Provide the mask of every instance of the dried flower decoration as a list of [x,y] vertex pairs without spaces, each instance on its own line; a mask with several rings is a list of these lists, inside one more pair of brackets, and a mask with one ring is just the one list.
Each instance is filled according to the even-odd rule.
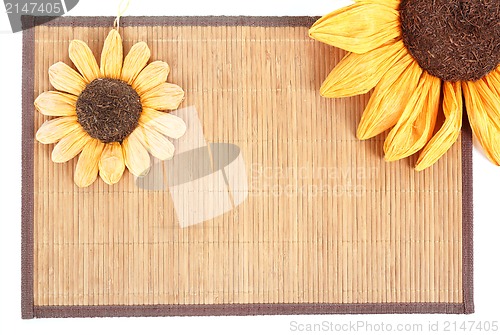
[[36,139],[43,144],[57,143],[52,152],[52,160],[57,163],[66,162],[79,155],[74,175],[74,182],[80,187],[87,187],[95,181],[98,175],[108,184],[115,184],[120,180],[126,167],[134,175],[140,177],[148,173],[150,166],[150,158],[149,153],[161,160],[173,158],[174,146],[167,137],[177,139],[185,133],[187,127],[182,119],[163,111],[177,109],[184,97],[184,92],[179,86],[166,82],[170,70],[168,64],[162,61],[155,61],[147,64],[150,57],[150,50],[145,42],[134,44],[124,59],[122,40],[117,28],[110,31],[105,39],[99,67],[91,50],[85,42],[78,40],[71,41],[69,47],[69,57],[79,72],[61,61],[49,67],[49,78],[51,85],[57,90],[41,93],[35,101],[35,108],[44,115],[58,117],[45,122],[36,133]]
[[[311,28],[309,34],[314,39],[345,50],[349,52],[324,81],[320,91],[323,96],[333,98],[347,97],[365,93],[375,88],[361,119],[357,133],[358,139],[368,139],[392,128],[387,137],[384,146],[386,161],[399,160],[421,151],[416,166],[416,170],[422,170],[432,165],[456,142],[462,125],[463,97],[472,129],[491,161],[500,166],[500,58],[500,0],[356,0],[354,4],[335,11],[318,20]],[[437,116],[442,108],[445,118],[444,124],[438,131],[434,131]]]

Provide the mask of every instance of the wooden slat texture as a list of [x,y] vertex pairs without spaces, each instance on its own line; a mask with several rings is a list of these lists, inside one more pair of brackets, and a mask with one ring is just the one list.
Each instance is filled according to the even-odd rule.
[[[462,303],[462,174],[460,141],[432,168],[420,173],[413,171],[414,158],[388,164],[382,158],[383,135],[363,143],[355,138],[355,130],[369,95],[333,100],[321,98],[317,92],[322,81],[345,52],[308,39],[306,27],[250,27],[144,26],[121,28],[125,52],[137,41],[146,41],[152,50],[151,60],[166,60],[171,66],[170,81],[186,89],[186,98],[181,107],[196,106],[206,139],[210,143],[233,143],[240,147],[246,165],[249,187],[249,198],[235,209],[221,216],[187,228],[179,227],[169,189],[151,190],[139,188],[129,172],[116,186],[108,186],[100,180],[87,189],[78,189],[72,182],[76,159],[62,165],[50,162],[52,146],[35,143],[34,301],[36,306],[61,305],[138,305],[161,304],[436,302]],[[50,89],[47,68],[58,60],[70,64],[67,50],[70,40],[75,38],[85,40],[98,58],[109,27],[35,27],[35,96]],[[34,121],[36,130],[47,118],[37,112]],[[160,181],[164,171],[154,170]]]

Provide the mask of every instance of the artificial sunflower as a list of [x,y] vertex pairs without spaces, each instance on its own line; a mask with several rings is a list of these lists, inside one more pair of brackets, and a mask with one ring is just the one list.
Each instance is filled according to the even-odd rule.
[[[384,148],[386,161],[394,161],[414,154],[421,150],[416,167],[418,171],[433,165],[457,140],[462,125],[463,96],[471,128],[491,161],[500,166],[500,58],[500,0],[356,0],[353,4],[335,11],[321,18],[311,27],[309,34],[314,39],[345,50],[349,52],[323,82],[320,92],[323,96],[332,98],[347,97],[366,93],[375,88],[361,119],[357,133],[358,139],[368,139],[392,128],[385,141]],[[437,116],[441,110],[445,118],[442,128],[434,132]]]
[[140,42],[132,46],[128,54],[123,59],[123,48],[121,36],[116,29],[112,29],[105,40],[101,55],[100,68],[87,44],[79,40],[70,41],[69,56],[79,73],[63,62],[59,62],[49,67],[49,81],[57,91],[43,92],[35,101],[35,108],[44,115],[59,117],[45,122],[36,133],[36,139],[43,144],[57,143],[52,152],[52,160],[57,163],[68,162],[80,153],[74,175],[74,182],[80,187],[87,187],[95,181],[98,175],[108,184],[115,184],[120,180],[126,167],[134,175],[140,177],[148,173],[150,166],[150,158],[149,153],[161,160],[170,159],[174,153],[174,145],[167,137],[178,138],[186,132],[186,126],[183,120],[176,116],[162,111],[176,109],[184,98],[184,92],[179,86],[166,82],[169,71],[168,63],[156,60],[147,65],[150,55],[150,51],[146,43]]

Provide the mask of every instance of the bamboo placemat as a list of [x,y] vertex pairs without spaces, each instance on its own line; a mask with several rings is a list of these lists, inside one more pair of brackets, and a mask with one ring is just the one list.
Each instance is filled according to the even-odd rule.
[[[369,95],[335,100],[320,98],[318,91],[322,80],[341,58],[344,52],[309,39],[306,32],[315,19],[303,17],[127,17],[120,20],[125,53],[137,41],[145,41],[151,47],[151,60],[166,60],[172,68],[169,80],[185,88],[186,98],[180,108],[196,108],[204,140],[237,148],[240,174],[236,177],[247,182],[236,186],[225,180],[232,193],[232,207],[203,222],[182,228],[182,202],[169,185],[146,187],[126,172],[122,181],[111,188],[100,180],[87,189],[79,189],[72,183],[75,161],[61,165],[50,162],[51,147],[34,142],[34,134],[46,118],[33,110],[33,99],[50,88],[47,68],[58,60],[71,64],[67,52],[69,41],[76,38],[86,41],[98,57],[114,18],[92,17],[66,17],[36,26],[33,17],[26,17],[23,24],[32,27],[23,35],[23,318],[41,317],[344,313],[472,313],[472,173],[470,132],[465,130],[458,142],[435,166],[423,172],[414,172],[414,158],[388,164],[381,158],[384,135],[368,141],[358,141],[353,134]],[[189,121],[184,144],[194,141],[189,132],[196,127],[196,121]],[[164,170],[153,171],[153,180],[163,182]],[[173,164],[167,174],[177,173]]]

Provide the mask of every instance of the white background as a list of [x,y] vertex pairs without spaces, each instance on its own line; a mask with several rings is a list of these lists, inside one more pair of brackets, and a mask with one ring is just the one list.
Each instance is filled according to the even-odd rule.
[[[290,331],[290,322],[309,323],[327,322],[343,323],[362,321],[373,323],[423,323],[425,333],[429,323],[439,321],[442,329],[445,321],[500,321],[498,302],[500,301],[498,262],[500,254],[500,169],[487,161],[475,142],[474,163],[475,249],[475,293],[476,313],[470,316],[456,315],[362,315],[332,316],[271,316],[239,317],[195,317],[88,319],[59,319],[21,320],[20,305],[20,272],[21,230],[20,217],[21,193],[21,77],[22,33],[12,34],[3,7],[0,14],[0,38],[1,42],[0,57],[0,174],[4,179],[1,189],[0,209],[0,334],[54,334],[128,334],[147,333],[176,334],[215,333],[219,334],[234,333],[253,334],[258,333],[273,334],[301,333]],[[268,15],[272,16],[293,15],[306,15],[319,16],[329,12],[339,5],[338,1],[309,0],[305,1],[265,0],[240,1],[206,0],[159,1],[132,0],[125,15]],[[119,1],[80,0],[80,2],[68,15],[116,16]]]

